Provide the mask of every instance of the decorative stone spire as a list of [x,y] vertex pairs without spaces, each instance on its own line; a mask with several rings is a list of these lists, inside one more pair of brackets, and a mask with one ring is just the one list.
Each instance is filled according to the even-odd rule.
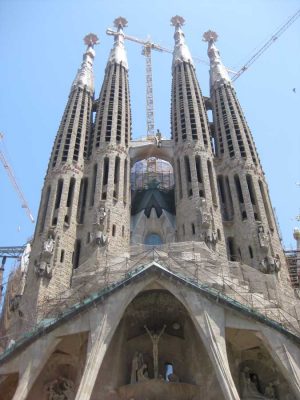
[[171,18],[171,23],[175,28],[174,38],[175,40],[175,45],[173,55],[173,62],[172,66],[174,67],[179,63],[186,62],[191,63],[194,67],[194,65],[191,54],[188,47],[185,42],[185,36],[181,28],[184,25],[185,21],[183,17],[177,15]]
[[85,87],[89,91],[94,92],[94,85],[93,64],[95,53],[94,46],[100,42],[98,38],[95,34],[91,33],[86,35],[83,42],[87,45],[87,49],[83,56],[83,61],[79,70],[78,71],[73,83],[72,87],[77,86],[81,86]]
[[209,30],[203,34],[203,40],[208,42],[208,54],[210,61],[210,82],[211,86],[217,85],[221,83],[227,82],[231,82],[230,78],[226,69],[221,60],[219,51],[214,43],[217,41],[218,36],[216,32]]
[[114,37],[114,46],[110,53],[108,61],[108,64],[113,64],[113,63],[122,65],[124,67],[128,70],[128,64],[126,52],[124,44],[124,35],[123,28],[128,26],[127,25],[127,21],[128,22],[125,18],[121,17],[119,17],[114,20],[114,25],[117,29],[117,32],[116,32],[109,30],[110,32]]

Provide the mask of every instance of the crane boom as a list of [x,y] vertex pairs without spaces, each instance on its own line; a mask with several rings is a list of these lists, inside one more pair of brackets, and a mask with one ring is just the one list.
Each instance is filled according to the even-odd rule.
[[[0,148],[0,159],[4,167],[13,186],[18,195],[19,199],[21,200],[21,204],[22,208],[24,208],[27,215],[33,224],[35,222],[31,212],[28,204],[25,198],[21,189],[18,184],[14,174],[12,168],[9,164],[3,153]],[[3,139],[3,134],[0,133],[0,139]]]
[[261,55],[283,34],[296,20],[300,15],[300,9],[291,17],[290,17],[288,21],[278,29],[264,45],[258,50],[242,68],[232,77],[232,81],[234,81],[240,77]]

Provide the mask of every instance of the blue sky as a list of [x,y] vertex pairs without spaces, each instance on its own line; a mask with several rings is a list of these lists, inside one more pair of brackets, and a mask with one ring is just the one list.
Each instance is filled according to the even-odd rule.
[[[96,97],[99,95],[106,63],[113,39],[105,34],[106,27],[112,27],[112,21],[120,14],[128,19],[127,33],[144,39],[149,33],[153,41],[169,48],[173,49],[173,29],[170,25],[170,18],[178,13],[186,19],[184,30],[192,55],[207,60],[206,45],[201,39],[204,31],[214,29],[219,35],[218,45],[224,64],[236,70],[299,8],[300,2],[295,0],[213,0],[191,1],[165,0],[140,1],[132,0],[97,1],[89,0],[0,0],[0,47],[1,51],[0,112],[0,129],[5,135],[6,153],[35,217],[37,213],[43,181],[51,149],[67,99],[71,83],[81,62],[84,47],[82,39],[89,32],[95,32],[100,38],[95,61]],[[299,76],[300,66],[300,17],[235,84],[236,90],[258,149],[269,186],[272,201],[277,213],[284,243],[287,248],[294,246],[292,232],[297,223],[295,216],[300,213],[300,188],[296,184],[300,179],[300,141],[299,126],[300,92]],[[2,165],[0,165],[0,183],[1,187],[0,208],[0,246],[23,244],[33,233],[34,228],[24,212]],[[139,45],[127,41],[133,123],[133,137],[146,135],[145,98],[145,62]],[[153,71],[155,114],[156,127],[166,136],[170,134],[171,55],[153,52]],[[208,67],[197,63],[197,74],[204,95],[208,95]]]

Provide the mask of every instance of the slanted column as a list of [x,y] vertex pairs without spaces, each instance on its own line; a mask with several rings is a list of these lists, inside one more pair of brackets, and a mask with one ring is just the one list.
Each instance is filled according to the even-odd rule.
[[189,292],[185,297],[185,300],[191,313],[194,317],[193,320],[196,328],[203,342],[212,363],[222,391],[226,400],[240,400],[238,392],[231,374],[230,368],[227,355],[225,332],[225,310],[219,306],[212,303],[203,297],[199,297],[194,293]]

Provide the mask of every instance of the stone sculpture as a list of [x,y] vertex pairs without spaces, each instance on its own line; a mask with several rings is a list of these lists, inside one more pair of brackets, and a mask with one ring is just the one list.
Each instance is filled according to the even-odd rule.
[[153,354],[154,374],[154,379],[158,379],[158,345],[160,338],[163,334],[166,328],[166,325],[164,325],[159,334],[150,332],[146,325],[144,325],[144,327],[150,338],[152,342],[153,348]]
[[257,374],[251,371],[249,367],[246,367],[242,370],[241,375],[242,393],[242,397],[240,397],[244,400],[265,399],[265,397],[259,390],[259,380]]
[[49,383],[46,388],[46,391],[48,395],[48,400],[73,400],[75,396],[74,383],[70,380],[63,377],[59,377],[59,378]]

